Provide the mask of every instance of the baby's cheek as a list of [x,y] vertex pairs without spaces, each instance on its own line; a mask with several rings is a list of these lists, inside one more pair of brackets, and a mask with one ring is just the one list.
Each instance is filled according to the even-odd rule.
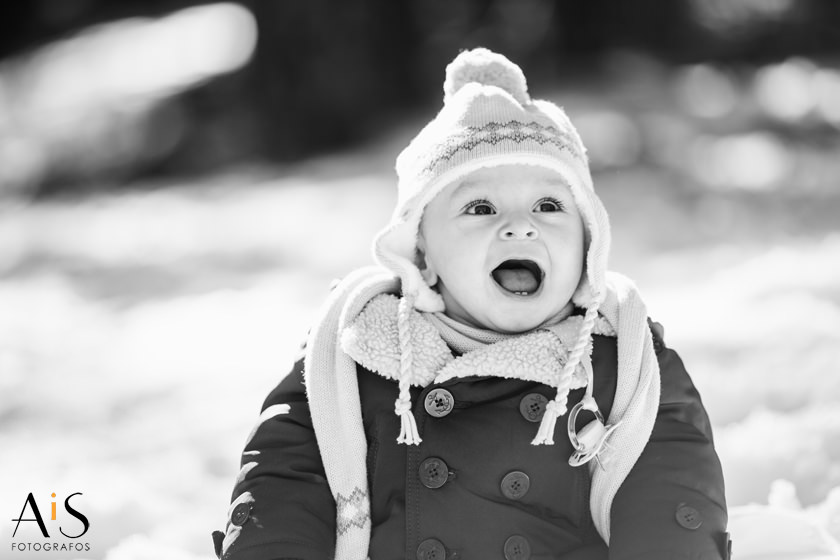
[[439,272],[442,276],[449,277],[450,281],[466,281],[468,276],[475,278],[480,274],[476,260],[468,252],[452,249],[439,251],[435,261],[438,265]]

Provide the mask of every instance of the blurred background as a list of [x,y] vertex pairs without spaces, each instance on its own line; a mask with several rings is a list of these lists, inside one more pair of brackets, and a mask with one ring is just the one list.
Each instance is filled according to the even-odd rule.
[[[648,301],[651,316],[666,327],[666,342],[681,353],[709,409],[726,475],[729,506],[760,504],[793,512],[840,539],[840,131],[840,4],[832,0],[469,0],[405,0],[209,3],[186,0],[37,0],[0,4],[0,512],[15,519],[29,491],[45,512],[50,496],[83,492],[73,503],[91,520],[90,551],[65,557],[115,560],[212,558],[211,529],[222,529],[242,446],[266,394],[285,374],[332,279],[370,261],[369,240],[387,220],[395,198],[394,156],[440,107],[445,65],[463,48],[485,46],[500,51],[523,67],[533,96],[564,105],[589,149],[597,189],[611,214],[614,240],[612,268],[634,277]],[[38,537],[37,527],[2,522],[0,544]],[[14,558],[43,557],[15,551]]]

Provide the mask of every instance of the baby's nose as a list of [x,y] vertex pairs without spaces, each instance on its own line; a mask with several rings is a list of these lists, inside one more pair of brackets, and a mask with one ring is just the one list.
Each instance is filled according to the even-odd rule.
[[515,240],[536,239],[539,235],[538,230],[531,221],[524,217],[515,217],[505,224],[500,231],[500,237],[505,240]]

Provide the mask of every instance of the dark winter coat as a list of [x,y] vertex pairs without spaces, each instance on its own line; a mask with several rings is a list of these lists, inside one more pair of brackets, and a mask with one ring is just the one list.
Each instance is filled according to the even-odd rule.
[[[565,418],[558,419],[554,446],[531,446],[545,401],[553,398],[554,390],[537,382],[481,377],[455,379],[412,391],[412,400],[422,442],[419,446],[398,445],[399,419],[394,413],[396,384],[358,366],[357,370],[364,425],[368,442],[367,454],[372,528],[369,556],[373,560],[468,560],[513,559],[598,560],[715,559],[728,558],[727,516],[721,467],[713,446],[711,426],[698,394],[675,351],[668,349],[654,328],[654,341],[661,372],[660,408],[648,445],[613,500],[609,550],[594,528],[589,511],[589,468],[568,466],[573,449],[564,432]],[[217,555],[226,560],[332,559],[336,532],[336,511],[313,432],[303,384],[302,359],[268,397],[262,409],[281,404],[289,405],[288,413],[274,416],[258,425],[246,446],[229,513],[227,542],[222,556],[222,532],[213,533]],[[594,335],[594,395],[604,416],[608,416],[616,387],[616,339]],[[569,407],[582,398],[582,389],[570,393]],[[578,429],[590,419],[581,414]]]

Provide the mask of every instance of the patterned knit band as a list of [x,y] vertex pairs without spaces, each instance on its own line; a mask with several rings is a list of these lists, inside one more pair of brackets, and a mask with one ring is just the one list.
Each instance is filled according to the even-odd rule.
[[415,165],[419,168],[412,180],[429,182],[449,169],[471,159],[499,155],[509,156],[518,152],[541,154],[550,157],[562,158],[572,156],[584,167],[587,163],[583,148],[572,135],[550,124],[544,124],[537,121],[524,122],[514,119],[499,122],[491,121],[479,126],[467,126],[455,131],[427,152],[419,154]]

